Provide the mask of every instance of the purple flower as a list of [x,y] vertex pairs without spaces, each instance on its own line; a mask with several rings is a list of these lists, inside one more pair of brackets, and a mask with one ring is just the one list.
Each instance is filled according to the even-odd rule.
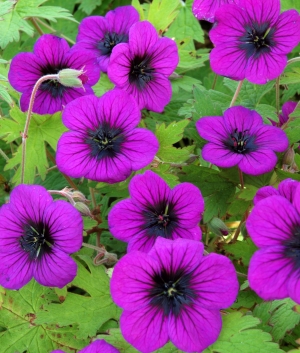
[[114,183],[125,180],[131,173],[144,167],[152,161],[158,149],[159,145],[155,135],[150,131],[135,126],[140,122],[141,113],[133,97],[121,90],[114,90],[106,93],[100,98],[93,96],[82,97],[68,104],[63,113],[62,121],[71,131],[64,133],[58,142],[56,162],[60,171],[72,177],[85,177],[92,180]]
[[295,109],[298,103],[297,102],[289,101],[285,103],[284,103],[282,107],[282,114],[279,114],[279,120],[278,124],[275,120],[269,119],[274,127],[275,126],[281,127],[289,120],[289,116]]
[[287,61],[287,54],[291,52],[298,44],[300,39],[300,16],[296,10],[292,10],[286,11],[280,14],[280,0],[240,0],[240,6],[234,4],[223,6],[217,11],[215,17],[217,24],[210,32],[210,38],[215,46],[210,55],[210,62],[212,70],[217,74],[225,76],[235,80],[241,80],[246,79],[255,84],[263,84],[279,76],[285,68]]
[[75,45],[71,50],[65,39],[49,34],[45,34],[39,38],[35,44],[33,53],[20,53],[13,58],[8,75],[9,81],[13,88],[22,93],[20,104],[22,112],[28,110],[30,98],[33,88],[37,80],[43,76],[49,74],[57,74],[60,70],[68,68],[80,70],[83,69],[85,73],[82,78],[83,88],[79,88],[67,87],[55,81],[49,80],[41,84],[36,96],[33,108],[33,112],[40,114],[52,114],[63,109],[66,104],[79,97],[88,94],[94,94],[91,88],[99,79],[100,71],[95,61],[95,56],[85,50],[81,50]]
[[166,104],[168,104],[172,96],[171,84],[167,77],[175,70],[179,60],[177,46],[174,41],[168,38],[159,38],[156,30],[151,23],[145,21],[134,24],[129,31],[129,44],[122,43],[115,47],[112,52],[108,69],[108,75],[110,79],[117,87],[122,89],[133,95],[137,101],[140,109],[145,108],[157,112],[162,112]]
[[96,56],[100,68],[103,72],[107,72],[107,68],[109,64],[110,56],[114,47],[120,43],[128,43],[129,28],[135,23],[139,21],[139,15],[136,9],[132,6],[122,6],[108,12],[105,17],[99,16],[92,16],[84,19],[79,26],[79,32],[77,38],[78,46],[91,52]]
[[296,181],[292,179],[286,179],[279,183],[278,188],[279,189],[276,189],[272,186],[266,186],[259,189],[256,194],[253,200],[254,205],[255,205],[260,201],[266,198],[267,197],[274,196],[276,195],[285,197],[288,200],[292,203],[294,198],[295,192],[296,189],[299,183]]
[[198,224],[201,218],[201,214],[204,210],[204,201],[198,188],[190,183],[182,183],[171,190],[165,181],[157,175],[151,171],[147,171],[142,175],[136,175],[131,181],[129,185],[130,199],[121,201],[114,206],[110,212],[108,218],[109,228],[112,234],[117,238],[128,243],[128,252],[132,250],[137,250],[148,252],[152,247],[158,237],[163,237],[169,239],[186,238],[200,241],[201,237],[201,231]]
[[253,209],[247,221],[246,225],[248,232],[256,246],[260,248],[252,257],[250,263],[248,276],[250,287],[260,296],[266,300],[283,299],[281,298],[290,297],[299,304],[300,302],[300,197],[300,185],[298,181],[292,202],[282,196],[270,196],[258,202]]
[[201,137],[209,141],[203,148],[202,153],[202,157],[206,160],[222,168],[234,167],[237,164],[241,171],[247,174],[254,175],[258,175],[269,172],[275,167],[277,160],[276,152],[282,152],[286,150],[288,146],[288,140],[285,133],[279,128],[272,126],[264,125],[262,118],[256,111],[245,108],[241,106],[238,106],[227,109],[224,113],[224,117],[218,116],[201,118],[196,124],[197,130]]
[[238,4],[240,0],[196,0],[193,2],[192,9],[193,13],[195,17],[199,20],[205,20],[213,23],[215,20],[215,13],[219,7],[223,6],[222,5],[235,3]]
[[45,188],[37,185],[20,185],[14,188],[10,196],[10,203],[3,205],[0,209],[0,284],[9,289],[19,289],[30,281],[33,276],[36,281],[45,286],[63,287],[74,279],[78,267],[69,254],[79,250],[82,243],[83,222],[79,212],[73,206],[62,200],[54,201]]
[[[79,353],[120,353],[118,349],[115,348],[115,347],[108,343],[104,340],[96,340],[89,345],[78,352]],[[65,353],[64,351],[58,350],[55,350],[50,353]]]
[[191,240],[183,239],[169,240],[159,237],[149,253],[134,251],[124,256],[117,264],[114,269],[111,281],[111,292],[113,300],[124,309],[120,319],[120,325],[123,336],[130,344],[143,353],[149,353],[163,346],[170,339],[177,348],[186,352],[200,352],[216,341],[221,329],[222,322],[219,310],[230,306],[235,300],[238,290],[238,284],[234,267],[228,258],[217,254],[202,255],[204,247],[202,243]]

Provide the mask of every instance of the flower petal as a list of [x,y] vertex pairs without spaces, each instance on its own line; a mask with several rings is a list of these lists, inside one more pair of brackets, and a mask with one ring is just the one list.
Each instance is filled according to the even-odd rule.
[[77,265],[75,261],[68,255],[63,251],[54,246],[52,248],[50,253],[44,253],[39,260],[35,261],[35,269],[33,275],[37,282],[45,286],[56,287],[62,288],[74,279],[77,273]]
[[78,34],[76,38],[76,42],[85,41],[92,42],[95,49],[98,54],[100,54],[99,49],[96,49],[96,47],[97,43],[101,41],[104,37],[105,33],[109,31],[108,30],[109,25],[107,21],[104,17],[100,16],[91,16],[84,18],[80,23],[78,29]]
[[164,311],[154,306],[149,305],[136,311],[124,311],[120,319],[121,332],[125,339],[134,347],[143,353],[150,353],[166,344],[168,340],[168,317],[164,315]]
[[153,275],[160,272],[159,263],[146,254],[136,251],[124,256],[115,266],[111,280],[110,285],[111,294],[114,302],[119,306],[127,310],[135,310],[146,305],[148,308],[151,298],[149,291],[154,287]]
[[172,272],[170,273],[176,273],[179,269],[184,270],[185,273],[189,273],[195,269],[199,264],[203,255],[204,246],[202,243],[190,240],[184,239],[168,240],[162,237],[158,237],[153,248],[152,248],[148,254],[159,263],[161,268],[169,269],[167,270]]
[[288,281],[288,293],[292,300],[299,304],[300,302],[300,276],[299,269],[296,270],[294,267],[294,270],[287,276],[290,276],[286,278]]
[[134,203],[139,207],[146,209],[150,206],[154,206],[159,204],[163,202],[164,200],[168,200],[170,192],[170,188],[165,181],[156,174],[151,171],[147,171],[142,175],[136,175],[131,181],[129,185],[129,192]]
[[178,316],[171,315],[169,323],[169,335],[172,342],[177,348],[186,352],[201,352],[210,345],[216,341],[220,333],[222,325],[221,315],[220,315],[219,311],[211,310],[195,305],[184,306]]
[[[265,300],[269,300],[282,299],[289,296],[288,287],[288,280],[293,272],[293,261],[284,255],[285,248],[282,246],[271,246],[259,250],[254,254],[250,261],[248,277],[250,287],[261,297]],[[274,197],[271,197],[265,200],[267,200]]]
[[228,109],[224,112],[224,124],[227,129],[228,133],[231,134],[236,130],[239,132],[243,132],[247,131],[250,135],[259,125],[260,127],[263,123],[263,119],[256,111],[248,109],[242,106],[235,106]]
[[106,340],[100,339],[102,340],[96,340],[89,345],[83,349],[78,352],[80,353],[121,353],[115,347],[105,341]]
[[[296,190],[299,184],[300,183],[292,179],[284,179],[278,186],[278,191],[280,195],[284,197],[292,203],[293,203],[294,197],[296,201]],[[299,206],[298,211],[299,213],[300,208]]]
[[136,56],[144,57],[148,52],[151,47],[158,41],[158,35],[156,30],[154,26],[150,22],[146,21],[136,22],[130,29],[129,32],[129,45],[131,53]]
[[225,128],[224,123],[224,118],[220,116],[212,116],[210,117],[203,117],[199,120],[196,123],[196,127],[199,134],[202,138],[212,142],[221,143],[219,142],[225,140],[228,138],[228,134]]
[[269,23],[270,27],[275,25],[280,13],[280,0],[240,0],[240,7],[244,9],[247,13],[251,22],[255,22],[260,24],[263,23]]
[[114,47],[110,57],[110,61],[109,65],[107,69],[107,73],[109,78],[117,87],[124,88],[128,86],[129,78],[129,74],[131,70],[131,61],[133,57],[128,44],[122,43]]
[[209,309],[223,309],[229,307],[236,299],[239,288],[235,269],[231,261],[227,257],[216,254],[212,254],[203,257],[200,264],[193,273],[193,276],[191,282],[191,288],[197,293],[197,297],[193,300],[200,306]]
[[122,6],[110,11],[106,14],[105,18],[109,26],[109,31],[112,32],[119,34],[128,34],[130,29],[133,24],[139,21],[139,13],[133,6],[129,5],[127,6]]
[[257,203],[248,217],[246,224],[247,229],[255,245],[259,247],[272,246],[270,247],[281,245],[284,241],[289,240],[294,233],[294,226],[300,224],[300,216],[288,200],[281,196],[270,196]]
[[267,148],[260,148],[256,151],[250,152],[243,155],[243,157],[240,162],[239,165],[240,170],[245,173],[251,175],[258,175],[266,173],[271,171],[275,166],[277,162],[277,157],[275,153],[271,150]]
[[204,146],[202,150],[202,158],[207,161],[218,166],[219,167],[227,168],[232,167],[238,164],[239,164],[243,157],[241,154],[235,153],[229,150],[225,145],[212,143],[209,142],[209,143]]
[[31,92],[37,80],[42,76],[43,76],[41,68],[42,68],[44,64],[43,60],[38,57],[32,53],[19,53],[13,58],[11,63],[10,68],[8,75],[8,79],[10,83],[13,88],[20,92],[24,92],[28,90]]
[[279,195],[279,193],[277,189],[276,189],[272,186],[265,186],[261,188],[257,191],[257,192],[253,200],[254,205],[255,205],[260,201],[266,198],[266,197]]
[[285,132],[279,128],[274,126],[262,125],[259,127],[257,127],[255,134],[255,144],[256,144],[263,147],[268,148],[276,152],[283,152],[288,148],[289,144],[287,136]]
[[200,191],[197,187],[190,183],[181,183],[171,190],[169,198],[169,204],[172,205],[172,210],[176,215],[176,219],[180,227],[185,228],[192,228],[197,225],[200,221],[201,215],[204,211],[204,201]]
[[82,243],[83,223],[82,218],[79,212],[76,208],[65,201],[61,200],[57,200],[47,207],[43,215],[43,222],[49,226],[49,230],[51,237],[54,241],[56,247],[68,254],[78,251],[81,247]]

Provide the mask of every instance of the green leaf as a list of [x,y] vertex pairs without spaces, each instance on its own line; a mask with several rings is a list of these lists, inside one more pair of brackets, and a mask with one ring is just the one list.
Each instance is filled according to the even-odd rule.
[[114,88],[114,84],[110,81],[106,73],[101,73],[100,79],[97,83],[97,84],[93,86],[93,91],[94,91],[96,96],[100,97],[101,96],[108,91]]
[[278,353],[283,352],[276,343],[272,342],[272,338],[270,334],[261,330],[253,328],[258,325],[260,321],[251,315],[242,316],[242,313],[238,312],[234,312],[223,316],[223,324],[221,333],[217,341],[202,353],[231,353],[235,352],[250,353],[256,353],[260,352],[267,353]]
[[174,20],[178,14],[181,4],[179,0],[153,0],[149,7],[147,20],[153,24],[156,29],[160,32],[164,32],[170,25]]
[[246,238],[245,240],[241,241],[237,241],[236,243],[232,244],[224,244],[223,247],[226,253],[226,256],[230,258],[234,261],[238,261],[239,265],[248,267],[249,265],[250,260],[255,251],[258,249],[250,238]]
[[109,290],[109,279],[106,273],[104,266],[94,266],[89,256],[85,255],[77,255],[78,270],[77,275],[72,284],[72,285],[85,291],[87,295],[81,295],[74,292],[69,292],[64,302],[60,304],[49,304],[47,307],[47,312],[42,311],[37,313],[35,324],[54,324],[58,326],[78,325],[79,331],[76,336],[77,338],[84,339],[89,336],[94,337],[98,329],[106,322],[111,319],[118,320],[120,311],[112,302]]
[[277,342],[284,337],[285,333],[293,329],[300,321],[300,314],[293,310],[296,304],[295,302],[288,298],[283,300],[276,300],[272,302],[265,302],[260,304],[256,306],[253,312],[253,315],[259,318],[262,322],[260,325],[261,328],[268,332],[272,335],[274,340]]
[[[9,1],[5,1],[2,3],[0,3],[0,16],[2,16],[10,12],[14,6],[17,1],[18,0],[13,0]],[[1,20],[3,20],[2,18]]]
[[291,9],[296,9],[299,13],[300,11],[300,5],[298,0],[285,0],[281,2],[281,12]]
[[181,8],[179,13],[174,22],[173,22],[168,30],[167,35],[170,38],[172,38],[178,42],[189,37],[199,42],[204,42],[204,33],[201,27],[199,22],[192,13],[191,8],[187,8],[186,6]]
[[298,142],[300,139],[300,119],[298,118],[294,120],[293,120],[288,123],[288,127],[284,130],[289,140],[289,143],[292,144]]
[[138,12],[140,16],[140,21],[142,21],[146,18],[144,18],[144,13],[143,8],[139,1],[140,0],[132,0],[132,5]]
[[[36,172],[40,175],[43,181],[46,175],[46,171],[48,164],[46,153],[45,142],[49,143],[53,150],[56,150],[57,141],[61,135],[66,129],[61,120],[61,113],[59,112],[53,115],[41,115],[33,114],[30,125],[26,142],[25,176],[24,179],[25,183],[33,183]],[[21,112],[16,106],[10,112],[12,119],[5,118],[0,120],[0,134],[7,143],[12,142],[20,137],[20,132],[24,130],[26,114]],[[15,153],[7,164],[5,169],[12,169],[21,164],[22,156],[22,146],[20,145]],[[19,167],[14,176],[12,182],[17,183],[20,179],[20,175],[21,171]]]
[[[88,340],[83,340],[78,337],[78,326],[73,326],[61,327],[55,323],[52,325],[41,325],[34,321],[39,313],[43,313],[47,318],[48,314],[47,307],[54,301],[59,308],[58,298],[53,289],[42,286],[33,280],[18,291],[6,290],[0,288],[0,294],[3,293],[0,314],[0,326],[5,329],[0,331],[1,351],[6,353],[25,352],[50,352],[56,349],[62,349],[66,352],[72,352],[83,347],[88,344]],[[62,311],[60,315],[65,315]]]
[[172,162],[181,163],[187,160],[193,151],[194,146],[190,146],[182,148],[176,148],[171,145],[181,140],[183,136],[183,132],[185,127],[189,124],[189,120],[183,120],[181,121],[172,123],[166,127],[165,123],[163,123],[156,128],[156,136],[158,139],[160,146],[159,150],[157,153],[157,157],[161,159],[162,161],[167,162]]
[[96,7],[101,5],[102,4],[102,0],[82,0],[80,5],[79,8],[81,10],[87,14],[88,15],[90,15],[96,8]]
[[223,115],[222,110],[218,102],[218,100],[214,101],[211,97],[208,91],[202,86],[196,86],[194,89],[194,109],[196,113],[198,118],[200,118],[206,116],[221,116]]
[[225,179],[221,177],[220,172],[217,171],[210,168],[191,165],[182,167],[181,173],[179,177],[181,182],[191,182],[197,186],[200,190],[204,198],[205,202],[205,210],[203,218],[205,224],[212,218],[215,217],[221,217],[225,215],[228,208],[231,200],[235,193],[236,188],[234,184]]
[[13,106],[14,102],[7,91],[7,88],[1,84],[0,85],[0,98],[1,98],[11,106]]
[[[300,81],[300,67],[295,66],[295,64],[290,68],[288,68],[287,72],[283,72],[285,73],[281,75],[280,80],[280,84],[284,85],[299,83]],[[298,65],[300,64],[298,63],[297,63]]]

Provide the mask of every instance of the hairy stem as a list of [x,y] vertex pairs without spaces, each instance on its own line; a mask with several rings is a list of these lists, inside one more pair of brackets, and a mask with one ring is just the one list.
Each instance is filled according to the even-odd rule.
[[212,86],[212,90],[214,90],[217,82],[218,75],[216,74],[215,73],[213,82]]
[[[54,28],[50,26],[46,23],[37,18],[36,21],[46,28],[53,32],[57,32]],[[58,34],[61,35],[59,36],[65,39],[71,44],[75,44],[75,42],[73,40],[66,36],[62,34]]]
[[36,94],[39,88],[42,83],[48,80],[57,80],[59,76],[57,75],[59,74],[49,74],[51,75],[46,75],[41,77],[35,84],[32,91],[29,104],[25,125],[23,133],[21,133],[22,139],[22,151],[21,172],[21,183],[24,183],[25,166],[26,152],[26,140],[28,136],[28,134],[29,126],[32,114],[32,111],[35,99]]
[[239,177],[241,186],[241,189],[244,189],[244,184],[243,175],[242,171],[238,168],[239,173]]
[[279,115],[280,105],[280,75],[276,80],[275,86],[276,94],[276,111],[277,115]]
[[243,82],[243,80],[241,81],[239,81],[238,85],[235,92],[231,102],[230,105],[230,107],[232,107],[237,99],[238,96],[242,86]]
[[300,61],[300,57],[296,57],[294,58],[293,58],[287,61],[287,65],[292,64],[296,62],[299,62]]
[[40,35],[43,35],[44,33],[36,21],[36,19],[32,17],[30,20],[37,31]]

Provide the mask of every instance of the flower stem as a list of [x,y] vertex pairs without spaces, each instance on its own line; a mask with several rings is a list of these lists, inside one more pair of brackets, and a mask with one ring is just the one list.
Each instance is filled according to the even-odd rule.
[[107,251],[103,248],[96,246],[86,243],[85,244],[83,241],[82,246],[95,250],[100,253],[103,254]]
[[[54,28],[50,26],[46,23],[37,18],[36,21],[46,28],[53,32],[57,32]],[[75,42],[73,40],[66,36],[62,34],[60,34],[61,37],[65,39],[71,44],[75,44]]]
[[239,82],[235,92],[231,102],[230,105],[230,107],[232,107],[237,99],[238,96],[242,86],[243,82],[243,80],[239,81]]
[[300,61],[300,57],[296,57],[294,58],[293,58],[287,61],[287,65],[292,64],[296,62],[299,62]]
[[32,17],[30,20],[37,31],[40,35],[43,35],[44,33],[36,21],[35,18]]
[[241,189],[244,189],[244,184],[243,175],[242,171],[238,168],[239,173],[239,177],[241,186]]
[[41,77],[35,84],[32,91],[29,104],[25,125],[23,133],[21,133],[22,141],[22,151],[21,172],[21,184],[24,183],[25,166],[26,152],[26,140],[28,136],[28,134],[29,126],[32,114],[32,111],[35,99],[36,94],[39,88],[42,83],[48,80],[57,80],[59,76],[57,75],[59,74],[49,74],[51,75],[46,75]]
[[94,210],[97,206],[95,195],[95,189],[91,187],[89,187],[89,191],[91,196],[91,199],[93,208]]
[[280,105],[280,75],[276,80],[275,86],[276,94],[276,109],[277,115],[279,115]]
[[9,160],[9,158],[1,148],[0,150],[0,154],[5,160],[7,163]]
[[212,90],[214,90],[217,82],[218,75],[216,74],[215,73],[213,82],[212,86]]

